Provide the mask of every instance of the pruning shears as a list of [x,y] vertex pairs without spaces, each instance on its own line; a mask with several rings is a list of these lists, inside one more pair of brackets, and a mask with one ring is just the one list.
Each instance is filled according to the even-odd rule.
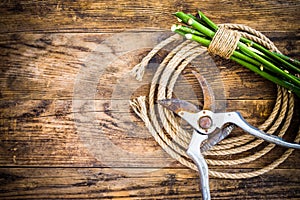
[[239,112],[227,112],[219,113],[213,112],[214,108],[214,101],[212,93],[205,80],[197,74],[193,72],[196,76],[202,88],[204,96],[204,104],[202,110],[201,110],[195,105],[189,102],[178,99],[167,99],[159,100],[158,103],[169,110],[172,111],[189,123],[193,128],[193,134],[187,150],[187,153],[197,166],[199,172],[202,194],[202,198],[205,200],[209,200],[211,199],[209,187],[208,166],[202,154],[202,152],[206,151],[229,135],[236,125],[248,133],[265,141],[289,148],[300,149],[300,144],[292,143],[288,142],[277,136],[268,134],[257,128],[249,124],[242,116]]

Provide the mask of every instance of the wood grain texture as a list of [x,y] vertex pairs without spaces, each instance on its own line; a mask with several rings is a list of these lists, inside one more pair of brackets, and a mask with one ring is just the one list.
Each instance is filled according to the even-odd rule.
[[[299,59],[300,44],[299,35],[299,0],[219,1],[128,1],[124,0],[110,1],[34,1],[3,0],[0,4],[0,176],[0,199],[199,199],[201,195],[199,190],[197,173],[185,167],[166,154],[147,131],[143,123],[130,108],[128,100],[141,95],[146,95],[149,88],[149,81],[155,70],[156,63],[162,60],[165,52],[156,57],[149,68],[144,82],[135,81],[129,74],[130,69],[142,59],[150,50],[152,46],[170,35],[169,26],[177,20],[170,14],[176,11],[182,10],[193,13],[199,8],[217,23],[242,23],[264,32],[284,54]],[[226,101],[226,110],[239,110],[250,124],[258,125],[267,119],[275,103],[276,86],[235,63],[212,56],[213,60],[218,68],[223,82]],[[300,199],[300,151],[295,151],[287,160],[274,170],[260,177],[242,180],[210,179],[212,199]],[[148,47],[128,52],[113,47],[115,55],[121,56],[108,65],[101,65],[101,58],[109,52],[102,45],[118,33],[135,28],[131,35],[144,35],[148,40]],[[196,80],[187,69],[176,84],[174,94],[197,103],[204,101]],[[209,166],[216,170],[228,172],[244,172],[250,170],[259,169],[280,156],[284,149],[277,147],[274,151],[258,161],[242,165],[222,167]],[[296,99],[295,113],[292,125],[289,130],[290,135],[296,134],[299,123],[300,99]],[[93,78],[93,71],[83,71],[89,69],[92,60],[99,70]],[[97,137],[84,136],[84,132],[98,133]],[[238,128],[233,134],[243,134]],[[80,95],[80,92],[89,92],[87,96]],[[193,92],[186,92],[188,87]]]
[[174,23],[171,14],[179,10],[191,12],[195,12],[199,9],[203,10],[210,17],[217,23],[237,23],[254,26],[253,28],[263,27],[264,30],[275,31],[289,30],[294,31],[298,30],[299,24],[299,20],[295,20],[299,4],[299,0],[275,1],[267,1],[263,0],[255,1],[206,1],[191,1],[193,0],[171,2],[166,0],[158,1],[151,0],[146,2],[141,0],[135,1],[123,1],[125,0],[109,1],[104,0],[100,1],[93,0],[89,1],[78,0],[74,2],[69,0],[63,1],[15,1],[11,0],[2,2],[1,9],[2,16],[0,22],[2,26],[1,33],[22,32],[106,32],[122,31],[128,28],[147,27],[156,27],[169,29],[170,23]]
[[[197,175],[190,170],[186,169],[159,169],[153,168],[151,172],[145,172],[141,169],[132,169],[130,173],[122,171],[124,169],[92,168],[32,168],[28,169],[20,168],[9,169],[5,168],[1,170],[1,189],[0,198],[5,199],[75,199],[79,198],[102,199],[109,199],[113,198],[120,199],[201,199],[199,188],[194,186],[199,182]],[[252,199],[287,199],[295,199],[299,198],[298,181],[291,173],[297,174],[300,170],[274,170],[270,175],[246,180],[232,180],[212,179],[210,183],[212,196],[213,199],[243,199],[247,198]],[[272,181],[272,189],[263,190],[262,188],[268,187]],[[283,191],[289,190],[289,194],[275,191]],[[219,187],[214,186],[219,184]]]

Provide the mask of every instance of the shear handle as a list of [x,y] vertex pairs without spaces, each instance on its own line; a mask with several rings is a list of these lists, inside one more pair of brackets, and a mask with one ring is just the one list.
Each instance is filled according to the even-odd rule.
[[256,137],[264,140],[271,143],[289,148],[298,149],[300,149],[300,144],[292,143],[285,141],[280,137],[273,135],[268,134],[253,126],[248,123],[242,116],[239,112],[231,112],[229,113],[223,113],[224,115],[224,121],[227,122],[232,123],[238,126],[243,129],[243,130]]
[[209,200],[211,199],[209,186],[208,167],[206,162],[200,150],[201,143],[209,137],[207,135],[203,135],[194,130],[193,133],[187,152],[187,153],[197,166],[200,178],[201,189],[202,193],[202,199],[205,200]]

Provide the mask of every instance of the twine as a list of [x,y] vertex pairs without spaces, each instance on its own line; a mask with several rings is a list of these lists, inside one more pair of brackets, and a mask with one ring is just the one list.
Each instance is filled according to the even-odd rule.
[[[144,95],[131,101],[130,104],[134,111],[144,122],[149,131],[160,146],[172,157],[184,165],[192,169],[197,170],[195,165],[186,154],[189,142],[192,134],[181,128],[173,113],[159,105],[155,106],[156,100],[171,98],[175,82],[182,71],[189,63],[199,55],[207,51],[197,43],[187,40],[176,46],[164,59],[157,69],[153,77],[150,88],[148,100]],[[278,136],[283,137],[290,125],[293,116],[294,104],[294,97],[285,89],[278,86],[276,102],[273,110],[266,121],[258,127],[260,129],[270,134],[278,133]],[[263,140],[255,138],[248,134],[226,138],[218,144],[208,151],[202,152],[206,156],[220,156],[238,154],[251,150],[262,144]],[[231,39],[229,43],[224,42],[233,48],[238,38],[242,36],[256,42],[273,51],[279,52],[275,46],[269,39],[259,32],[247,26],[232,24],[219,25],[220,32],[215,40],[223,42],[219,35],[225,35],[224,37]],[[222,172],[210,169],[208,174],[213,177],[221,178],[236,179],[249,178],[261,175],[275,168],[287,159],[293,151],[293,149],[288,149],[277,159],[260,169],[255,169],[251,171],[234,173]],[[208,165],[219,166],[224,166],[242,164],[252,162],[262,157],[274,149],[276,145],[272,144],[268,144],[263,148],[256,152],[244,157],[237,159],[212,159],[206,158]],[[141,80],[145,69],[150,59],[154,56],[165,46],[174,43],[182,38],[177,35],[173,35],[162,42],[152,49],[148,55],[144,57],[141,63],[134,67],[132,72],[138,80]],[[228,57],[232,52],[231,48],[230,51],[214,50],[219,44],[215,43],[212,51],[221,51],[218,55],[224,56]],[[294,142],[299,143],[300,139],[300,128]],[[228,31],[228,29],[233,30],[237,30],[240,32],[234,31]]]
[[224,58],[229,59],[231,55],[232,55],[236,48],[240,38],[240,36],[239,32],[231,30],[223,26],[220,26],[216,32],[208,48],[206,49],[210,52],[216,55],[218,55]]

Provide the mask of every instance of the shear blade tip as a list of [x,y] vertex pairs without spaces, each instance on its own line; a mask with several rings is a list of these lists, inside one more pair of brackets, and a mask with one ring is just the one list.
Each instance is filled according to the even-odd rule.
[[171,99],[164,99],[160,100],[157,100],[157,103],[165,107],[168,106],[170,106],[172,103]]

